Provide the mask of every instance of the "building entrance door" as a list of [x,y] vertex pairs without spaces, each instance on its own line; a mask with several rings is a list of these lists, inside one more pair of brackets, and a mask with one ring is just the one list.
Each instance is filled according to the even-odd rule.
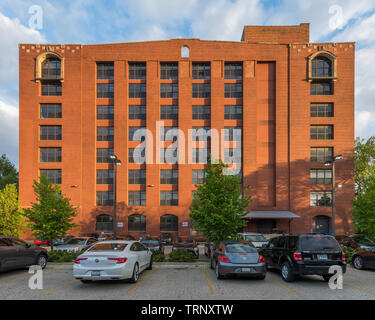
[[315,219],[315,232],[318,233],[327,234],[328,236],[330,229],[330,218],[326,216],[316,216]]

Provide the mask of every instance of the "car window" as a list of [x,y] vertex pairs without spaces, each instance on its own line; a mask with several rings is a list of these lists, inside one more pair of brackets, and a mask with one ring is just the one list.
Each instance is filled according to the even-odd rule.
[[130,251],[138,251],[137,248],[137,243],[133,243],[130,248]]
[[262,235],[244,235],[244,240],[252,242],[267,242],[266,238]]
[[64,244],[69,245],[85,245],[87,241],[87,239],[81,238],[74,238],[70,239]]
[[227,244],[225,247],[225,251],[228,253],[256,253],[257,251],[258,250],[253,247],[252,247],[249,245],[241,243],[235,243],[231,244]]
[[298,241],[298,237],[296,236],[290,236],[289,238],[288,236],[289,245],[289,249],[295,249],[297,246]]
[[126,243],[99,243],[92,246],[92,247],[87,250],[87,252],[92,252],[109,251],[113,252],[120,251],[124,251],[127,245]]
[[278,240],[279,242],[279,237],[274,237],[276,238],[272,238],[269,243],[269,248],[271,248],[271,249],[277,246]]
[[276,246],[279,248],[285,248],[286,237],[280,237],[278,242]]
[[147,249],[140,243],[138,243],[138,249],[139,247],[138,251],[144,251]]
[[158,241],[154,240],[147,240],[140,242],[145,245],[158,245],[159,243]]
[[375,245],[375,243],[370,239],[364,236],[359,235],[355,235],[351,237],[353,238],[352,239],[356,242],[360,244],[371,244]]
[[325,235],[313,235],[311,236],[301,236],[300,241],[300,249],[306,251],[332,250],[341,250],[341,248],[336,239],[331,236]]
[[92,244],[98,242],[94,239],[89,239],[88,242],[88,244]]
[[8,247],[9,245],[7,241],[2,239],[0,239],[0,247]]
[[13,245],[20,246],[25,246],[26,244],[26,242],[21,241],[23,240],[17,239],[12,238],[11,241],[13,244]]

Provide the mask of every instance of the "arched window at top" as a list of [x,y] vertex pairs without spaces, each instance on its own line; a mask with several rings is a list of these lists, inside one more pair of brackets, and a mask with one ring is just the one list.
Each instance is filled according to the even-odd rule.
[[189,51],[190,51],[188,46],[183,46],[181,49],[181,57],[184,58],[189,58]]
[[49,56],[51,57],[46,56],[48,57],[42,62],[42,78],[50,79],[54,79],[61,78],[61,60],[58,58],[54,56]]
[[325,77],[333,77],[333,65],[332,61],[328,58],[324,56],[318,56],[312,60],[312,66],[311,64],[312,70],[312,77],[320,78]]

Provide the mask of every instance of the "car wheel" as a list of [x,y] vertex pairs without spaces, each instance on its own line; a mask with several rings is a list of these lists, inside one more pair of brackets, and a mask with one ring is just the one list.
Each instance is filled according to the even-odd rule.
[[327,274],[323,275],[322,276],[325,282],[328,282],[332,276],[333,275]]
[[151,257],[150,262],[148,267],[147,270],[152,270],[153,263],[153,259],[151,255]]
[[215,270],[217,280],[218,278],[219,280],[224,278],[222,274],[220,272],[219,267],[219,263],[216,263]]
[[81,282],[85,284],[90,283],[93,281],[91,280],[80,280]]
[[135,283],[138,281],[139,277],[139,268],[138,263],[135,263],[133,271],[133,274],[130,280],[130,282]]
[[353,260],[353,264],[355,268],[359,270],[363,269],[364,265],[363,263],[363,259],[359,256],[355,256]]
[[48,259],[47,258],[44,254],[40,254],[37,258],[37,259],[35,264],[39,266],[43,269],[46,267]]
[[282,263],[281,268],[281,275],[283,280],[287,282],[291,282],[295,280],[295,277],[292,266],[290,264],[288,261],[286,261]]

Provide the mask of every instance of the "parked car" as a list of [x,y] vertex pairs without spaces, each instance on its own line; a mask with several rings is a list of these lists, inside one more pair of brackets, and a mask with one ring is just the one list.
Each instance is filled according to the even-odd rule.
[[268,244],[268,240],[262,234],[258,233],[239,233],[239,236],[240,234],[242,240],[248,241],[252,243],[256,248],[260,248],[264,247]]
[[123,234],[125,235],[120,235],[117,237],[119,241],[120,240],[134,241],[136,240],[135,237],[129,234]]
[[183,250],[194,253],[198,258],[199,253],[197,245],[194,239],[192,238],[185,238],[177,237],[175,242],[173,244],[173,250],[178,250],[176,249]]
[[108,241],[98,242],[77,258],[74,263],[73,270],[74,277],[86,283],[95,280],[114,280],[129,279],[133,282],[137,282],[139,278],[139,274],[146,269],[151,270],[152,268],[152,253],[138,241],[119,241]]
[[265,260],[258,252],[256,248],[249,242],[242,240],[226,240],[219,243],[212,255],[210,261],[210,268],[215,270],[217,279],[222,279],[225,277],[237,275],[255,277],[264,280],[267,272]]
[[63,244],[67,241],[72,238],[73,238],[75,237],[71,235],[67,235],[62,238],[60,239],[53,240],[53,244],[54,246],[58,246]]
[[336,236],[336,240],[340,243],[340,245],[357,249],[358,248],[360,248],[368,250],[375,250],[375,244],[372,240],[367,237],[366,237],[362,235],[356,234],[350,236],[344,235],[340,235]]
[[48,261],[48,254],[46,249],[33,245],[31,245],[22,240],[15,237],[0,236],[0,272],[21,268],[33,265],[39,265],[43,270],[46,266]]
[[172,245],[173,241],[173,236],[169,233],[161,233],[159,240],[162,246],[163,245]]
[[38,239],[34,240],[34,245],[41,246],[49,246],[51,242],[50,240],[43,240]]
[[161,245],[159,240],[158,239],[148,238],[144,238],[140,243],[144,245],[144,246],[152,251],[159,250],[161,250]]
[[72,238],[67,241],[62,245],[56,247],[57,252],[58,251],[73,251],[78,252],[80,251],[88,248],[92,245],[97,242],[97,239],[88,237],[78,237],[76,238]]
[[360,251],[355,253],[352,257],[352,261],[353,265],[356,269],[360,270],[368,268],[373,269],[375,268],[375,250],[368,250],[364,251]]
[[331,236],[322,234],[300,234],[298,235],[286,235],[272,238],[266,248],[260,249],[260,253],[265,259],[268,267],[281,270],[282,279],[287,282],[293,282],[296,276],[303,275],[321,275],[327,282],[332,275],[329,272],[329,268],[334,265],[339,265],[344,273],[346,272],[346,264],[344,252],[335,238]]

